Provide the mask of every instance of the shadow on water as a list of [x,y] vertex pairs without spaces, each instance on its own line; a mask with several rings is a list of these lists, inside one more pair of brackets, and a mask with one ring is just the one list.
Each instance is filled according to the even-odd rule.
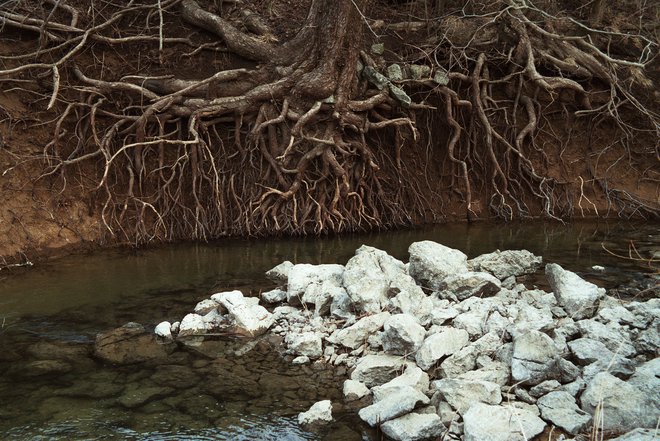
[[[327,433],[315,434],[298,428],[296,414],[322,398],[341,403],[341,382],[332,372],[288,364],[277,351],[277,345],[260,342],[241,356],[246,341],[222,341],[214,343],[213,354],[191,348],[179,348],[164,361],[128,366],[106,366],[91,356],[93,341],[98,332],[132,321],[152,326],[164,319],[179,320],[195,303],[217,290],[236,289],[253,294],[271,286],[262,274],[285,259],[297,263],[345,263],[362,243],[377,247],[405,261],[409,244],[418,240],[433,240],[461,250],[471,257],[498,249],[527,249],[580,274],[599,285],[611,288],[651,270],[643,261],[618,258],[603,249],[628,256],[630,242],[645,260],[660,252],[660,224],[602,223],[556,224],[552,223],[448,225],[406,231],[321,238],[298,238],[251,240],[226,240],[208,244],[182,244],[152,249],[108,252],[63,258],[29,270],[2,274],[0,284],[0,439],[131,439],[167,440],[179,439],[248,440],[377,439],[361,426],[350,409],[337,409],[338,422]],[[544,287],[542,276],[524,281]],[[604,272],[591,269],[594,264],[605,267]]]

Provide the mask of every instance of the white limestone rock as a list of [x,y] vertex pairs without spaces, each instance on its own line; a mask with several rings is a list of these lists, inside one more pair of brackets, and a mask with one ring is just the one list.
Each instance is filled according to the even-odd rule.
[[285,342],[289,349],[293,351],[294,354],[302,356],[306,356],[312,359],[316,359],[322,356],[322,337],[320,333],[316,332],[303,332],[301,333],[290,333],[286,335]]
[[216,301],[212,299],[206,299],[197,303],[194,309],[194,313],[204,316],[210,312],[217,309],[220,304]]
[[270,291],[264,292],[261,295],[261,299],[265,302],[271,304],[275,304],[284,302],[287,298],[287,292],[281,289],[275,289]]
[[542,258],[537,256],[526,250],[509,250],[501,251],[497,251],[479,256],[468,261],[467,264],[471,271],[479,271],[488,272],[500,280],[504,280],[511,276],[515,277],[535,272],[540,266],[542,262]]
[[429,391],[429,378],[428,374],[415,365],[409,365],[404,373],[394,378],[388,382],[379,386],[374,386],[371,390],[374,396],[374,401],[379,401],[395,389],[405,387],[412,387],[425,394]]
[[222,304],[227,310],[230,318],[233,324],[234,332],[250,337],[255,337],[263,334],[272,326],[275,321],[274,315],[269,312],[262,306],[258,304],[258,298],[245,298],[239,290],[227,293],[215,294],[212,298]]
[[332,415],[332,406],[330,400],[323,400],[312,405],[309,410],[298,415],[298,424],[304,427],[312,427],[329,423],[333,420]]
[[287,301],[292,305],[301,303],[305,293],[311,285],[341,286],[344,269],[343,265],[333,264],[312,265],[310,264],[296,264],[291,267],[288,273],[287,296]]
[[273,268],[267,271],[265,274],[268,279],[274,282],[283,286],[287,284],[289,272],[294,265],[289,261],[284,261]]
[[403,387],[395,390],[390,394],[381,400],[367,407],[361,409],[358,413],[361,419],[371,426],[374,427],[395,418],[409,413],[419,405],[426,405],[430,402],[429,398],[418,390],[411,387]]
[[422,345],[415,355],[417,365],[424,370],[427,370],[440,359],[445,356],[452,355],[468,344],[469,338],[467,331],[460,329],[447,328],[446,330],[430,336],[425,339]]
[[490,274],[483,272],[464,272],[466,273],[453,274],[444,278],[440,284],[438,294],[440,298],[455,299],[460,301],[472,296],[485,297],[497,294],[501,288],[501,281]]
[[192,313],[186,315],[181,321],[178,334],[179,337],[195,335],[203,334],[207,333],[209,329],[209,325],[203,319],[203,317],[197,314]]
[[385,352],[397,355],[401,355],[414,354],[421,346],[425,337],[425,330],[418,322],[415,317],[408,314],[396,314],[387,318],[384,323],[384,330],[381,337],[383,348]]
[[446,429],[438,415],[434,413],[428,414],[415,413],[413,412],[386,422],[380,426],[381,431],[389,438],[395,441],[419,441],[430,440],[438,438]]
[[609,350],[618,354],[624,357],[628,357],[634,355],[636,351],[628,333],[623,327],[613,323],[606,325],[595,320],[591,319],[581,320],[576,322],[577,327],[582,336],[588,338],[602,342]]
[[158,336],[169,340],[173,338],[171,330],[171,323],[167,321],[163,321],[156,326],[154,331],[157,336],[158,334]]
[[356,349],[367,341],[368,337],[373,334],[382,329],[385,322],[390,316],[390,312],[383,312],[364,317],[349,327],[335,331],[328,339],[331,343],[340,344],[348,348]]
[[464,441],[526,441],[532,439],[544,430],[546,423],[531,411],[514,407],[510,405],[490,405],[482,403],[474,403],[463,416],[464,424]]
[[346,401],[353,401],[358,400],[370,394],[370,390],[364,384],[360,382],[355,380],[348,379],[343,382],[343,394]]
[[460,251],[445,246],[432,241],[422,241],[411,244],[408,250],[410,255],[408,272],[414,278],[417,283],[423,287],[434,290],[438,290],[441,286],[442,281],[448,276],[455,274],[467,272],[467,256]]
[[415,365],[399,356],[384,355],[378,354],[370,354],[359,359],[354,370],[351,374],[351,379],[359,381],[365,384],[368,388],[384,384],[393,379],[410,366]]
[[545,274],[559,304],[568,314],[576,320],[593,316],[599,299],[605,295],[605,290],[591,283],[584,280],[576,274],[563,268],[556,264],[548,264],[545,268]]

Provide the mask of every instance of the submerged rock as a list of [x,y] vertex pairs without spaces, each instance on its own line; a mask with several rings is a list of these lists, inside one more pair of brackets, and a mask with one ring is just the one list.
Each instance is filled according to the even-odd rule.
[[173,346],[159,343],[153,333],[148,333],[142,325],[135,323],[129,323],[121,327],[98,334],[95,342],[94,355],[104,361],[115,364],[129,364],[142,362],[150,360],[163,359],[173,350]]

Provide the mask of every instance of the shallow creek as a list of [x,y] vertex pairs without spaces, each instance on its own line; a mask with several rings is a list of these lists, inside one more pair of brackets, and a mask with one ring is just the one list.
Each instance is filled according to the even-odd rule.
[[[577,223],[569,225],[539,223],[496,225],[447,225],[408,231],[314,239],[230,240],[201,245],[184,244],[139,251],[114,251],[64,258],[28,270],[0,271],[0,439],[106,439],[323,440],[380,439],[380,435],[371,432],[340,399],[344,372],[311,365],[293,366],[279,354],[277,341],[267,337],[255,342],[227,338],[208,342],[198,347],[180,347],[164,360],[138,365],[116,367],[102,364],[90,355],[96,333],[133,321],[152,327],[162,320],[177,321],[211,293],[235,288],[252,295],[273,287],[264,277],[264,272],[286,259],[296,263],[345,263],[362,243],[377,247],[405,261],[410,243],[421,240],[433,240],[465,252],[470,258],[497,249],[527,249],[543,257],[545,262],[556,262],[605,288],[631,283],[650,268],[644,262],[616,257],[604,249],[628,256],[631,242],[643,258],[660,255],[660,223]],[[297,427],[296,415],[320,399],[330,399],[337,403],[336,420],[324,433],[309,433]],[[522,281],[547,290],[542,274]],[[592,270],[592,265],[603,265],[605,271]]]

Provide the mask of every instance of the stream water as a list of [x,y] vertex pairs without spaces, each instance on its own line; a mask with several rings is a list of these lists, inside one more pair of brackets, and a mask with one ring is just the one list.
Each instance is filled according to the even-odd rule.
[[[237,289],[253,294],[272,287],[262,274],[285,259],[297,263],[345,263],[362,243],[374,246],[407,261],[407,246],[417,240],[433,240],[464,251],[470,258],[497,249],[527,249],[543,257],[545,262],[556,262],[607,289],[641,280],[643,289],[659,279],[640,276],[654,271],[646,260],[660,256],[660,223],[577,223],[569,225],[529,223],[525,224],[444,225],[416,230],[325,238],[249,240],[227,240],[210,244],[184,244],[137,251],[114,251],[64,258],[25,270],[0,272],[0,440],[78,439],[116,439],[155,440],[178,439],[250,440],[375,439],[381,437],[360,423],[352,409],[337,405],[335,423],[322,433],[306,432],[298,427],[295,416],[316,401],[327,398],[341,404],[341,373],[312,366],[293,366],[280,355],[276,341],[266,338],[256,344],[243,340],[218,340],[197,348],[180,347],[164,360],[129,366],[104,365],[90,355],[96,333],[133,321],[151,327],[163,320],[176,321],[192,309],[197,302],[220,290]],[[526,284],[547,288],[541,274],[524,280]],[[636,291],[620,290],[623,295],[634,295]],[[604,272],[592,269],[593,265],[604,266]]]

